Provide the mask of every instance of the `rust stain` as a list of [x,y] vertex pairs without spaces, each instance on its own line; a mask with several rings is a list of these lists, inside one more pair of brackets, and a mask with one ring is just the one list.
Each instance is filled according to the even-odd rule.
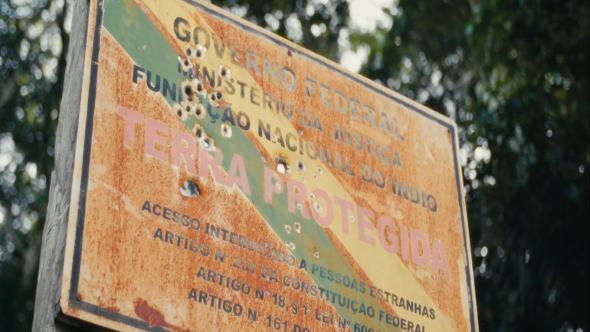
[[[367,90],[335,75],[330,69],[312,64],[306,59],[296,56],[289,50],[286,58],[281,48],[271,46],[254,35],[245,34],[222,20],[211,16],[206,22],[226,45],[240,45],[240,49],[255,50],[261,59],[273,59],[279,66],[287,66],[297,73],[298,77],[310,77],[320,83],[326,83],[333,90],[360,101],[370,103],[383,109],[394,109],[398,112],[400,119],[408,123],[407,131],[414,134],[413,141],[428,140],[428,136],[433,134],[428,128],[432,126],[419,121],[411,121],[408,111],[400,112],[400,106]],[[415,266],[404,261],[406,267],[440,307],[442,312],[453,318],[458,330],[467,330],[468,323],[463,316],[462,300],[460,296],[450,296],[440,289],[452,289],[461,283],[460,264],[451,264],[451,278],[442,278],[436,274],[418,272]],[[329,166],[325,165],[339,181],[359,206],[370,206],[377,213],[386,214],[392,203],[391,192],[384,196],[383,190],[363,180],[357,175],[352,177]],[[402,144],[365,125],[354,123],[343,113],[332,111],[314,112],[323,124],[337,124],[343,128],[354,129],[366,137],[385,144],[404,156],[404,165],[421,165],[420,154],[411,150],[414,145]],[[301,127],[298,123],[294,123],[295,129],[301,133],[301,137],[353,161],[354,168],[362,163],[372,169],[391,171],[382,165],[377,157],[370,152],[366,158],[359,158],[358,151],[345,144],[339,144],[332,139],[330,129],[320,133],[311,128]],[[251,75],[263,90],[278,98],[286,98],[302,108],[323,109],[318,97],[310,100],[305,98],[305,86],[301,83],[295,93],[288,95],[261,76]],[[432,225],[426,225],[427,234],[438,234],[443,242],[449,257],[461,257],[463,253],[462,243],[452,229],[442,230]],[[411,168],[421,168],[404,166],[401,172],[406,178],[427,178],[422,186],[435,189],[440,193],[454,191],[454,182],[418,173]],[[410,206],[403,206],[403,201],[401,209],[410,217],[403,220],[411,227],[424,229],[423,220],[430,217]],[[345,254],[346,258],[368,284],[372,284],[366,274],[349,254]],[[331,241],[338,247],[347,252],[336,237],[329,231]],[[254,140],[254,144],[268,161],[268,152]],[[449,156],[439,154],[439,161],[448,160]],[[444,130],[445,137],[453,139],[450,131]],[[377,223],[376,218],[370,221],[375,227]],[[393,312],[393,307],[387,303],[388,308]],[[452,165],[452,159],[444,164]]]
[[134,311],[137,316],[148,323],[150,327],[161,327],[168,328],[172,329],[176,331],[188,331],[190,330],[185,330],[171,324],[167,322],[163,314],[158,310],[150,305],[146,300],[139,298],[134,303]]
[[[101,97],[96,109],[96,131],[110,134],[94,136],[93,148],[100,152],[91,156],[93,165],[102,164],[112,171],[102,173],[91,167],[90,176],[98,185],[87,197],[93,203],[88,205],[85,244],[83,261],[95,268],[94,276],[80,286],[90,292],[91,298],[96,299],[108,291],[116,299],[134,298],[138,288],[146,295],[135,303],[134,314],[152,324],[171,329],[178,329],[163,312],[148,303],[146,299],[158,298],[164,291],[169,297],[186,298],[188,286],[225,296],[248,306],[255,306],[262,313],[284,315],[284,310],[279,309],[270,301],[258,302],[252,297],[221,291],[210,283],[192,277],[201,266],[210,266],[218,272],[248,282],[252,288],[261,287],[334,315],[338,315],[337,311],[323,300],[306,296],[299,291],[285,288],[279,284],[262,280],[259,275],[235,269],[231,264],[211,265],[213,261],[179,254],[175,248],[164,250],[161,243],[135,235],[148,233],[159,227],[227,252],[233,257],[245,257],[258,268],[263,266],[271,270],[289,272],[294,278],[311,285],[316,283],[305,271],[288,269],[280,263],[225,242],[219,242],[201,232],[196,232],[172,223],[165,223],[147,213],[142,214],[143,222],[129,222],[137,218],[124,204],[125,199],[133,203],[133,208],[139,210],[145,198],[199,217],[202,227],[207,223],[216,224],[259,243],[268,242],[273,248],[281,248],[285,245],[254,208],[240,193],[220,189],[211,178],[197,180],[204,194],[198,200],[185,198],[179,194],[180,185],[191,177],[184,171],[177,173],[165,163],[147,160],[143,153],[145,128],[140,125],[134,133],[134,145],[132,150],[122,149],[119,145],[123,140],[124,126],[115,111],[118,105],[141,110],[146,116],[169,124],[172,130],[186,130],[168,110],[168,106],[162,98],[154,98],[146,88],[130,87],[127,75],[132,69],[132,63],[112,37],[105,33],[102,40],[104,58],[99,68],[101,76],[112,78],[99,93]],[[183,317],[177,317],[183,326],[206,325],[219,326],[218,313],[199,304],[186,303]],[[260,322],[229,319],[221,330],[261,330]],[[326,326],[310,317],[304,322],[311,331],[323,331]],[[177,272],[181,265],[189,278],[181,280]],[[260,146],[263,155],[272,166],[272,156]],[[125,303],[118,299],[115,305],[125,314]],[[112,220],[109,224],[90,222],[93,220]],[[147,268],[155,263],[158,269]],[[155,175],[147,180],[145,174]],[[136,253],[150,253],[148,257]],[[126,238],[140,240],[128,242]],[[154,284],[166,285],[165,289]]]
[[114,306],[109,306],[111,307],[104,307],[104,309],[110,312],[116,313],[120,312],[120,309],[118,307]]
[[[335,91],[364,102],[374,99],[376,103],[386,105],[384,109],[400,108],[382,97],[375,98],[374,93],[370,92],[364,87],[359,87],[336,75],[329,69],[311,64],[308,60],[298,57],[289,49],[285,58],[282,48],[270,46],[255,36],[244,34],[235,27],[215,17],[209,17],[206,22],[225,45],[238,45],[245,50],[255,50],[260,58],[276,61],[279,66],[288,66],[300,77],[310,77],[320,83],[326,83]],[[392,202],[391,192],[384,194],[383,189],[362,180],[361,176],[350,176],[324,163],[326,167],[352,197],[355,204],[359,206],[369,206],[377,213],[386,214]],[[443,312],[457,318],[462,317],[463,309],[460,296],[449,296],[440,289],[449,289],[460,283],[459,265],[451,264],[452,278],[446,279],[434,274],[430,275],[419,274],[414,266],[408,262],[404,262],[405,266],[436,301]],[[374,170],[381,170],[385,168],[374,154],[370,153],[366,157],[359,158],[358,151],[346,145],[335,142],[331,137],[332,132],[326,129],[322,134],[309,127],[303,127],[298,123],[293,123],[296,131],[300,133],[301,138],[323,147],[353,161],[353,168],[363,164]],[[354,129],[369,138],[381,142],[405,156],[416,156],[404,158],[404,163],[411,166],[418,157],[417,153],[411,151],[409,147],[401,144],[370,127],[353,123],[346,115],[339,112],[327,111],[314,113],[323,124],[337,124],[343,128]],[[294,105],[318,110],[323,108],[318,97],[310,100],[305,99],[305,86],[301,84],[296,92],[290,95],[273,85],[271,80],[253,74],[252,76],[262,89],[274,96],[292,101]],[[344,255],[346,259],[357,271],[367,285],[376,286],[331,231],[327,229],[326,231],[331,241]],[[449,249],[449,257],[460,256],[463,249],[459,242],[453,243],[454,235],[449,232],[442,235],[445,247]],[[253,133],[246,133],[270,166],[274,164],[272,156],[258,141]],[[403,209],[412,216],[406,223],[417,228],[422,228],[421,219],[425,217],[419,212],[412,211],[412,206]],[[462,318],[455,321],[459,330],[467,330],[467,322]],[[396,312],[392,304],[381,301],[391,314]],[[403,170],[410,177],[422,176],[414,171]],[[371,222],[376,229],[377,221],[375,217]],[[435,229],[431,228],[427,233],[435,235]],[[440,188],[441,184],[437,183],[429,187]],[[311,211],[310,203],[306,201],[307,209]],[[440,189],[453,191],[453,187]],[[413,127],[419,127],[418,123],[412,123]],[[414,140],[419,140],[418,135]]]
[[[122,148],[124,127],[115,110],[119,105],[140,111],[147,117],[166,123],[174,131],[188,131],[169,110],[165,101],[141,86],[129,84],[129,76],[134,64],[106,30],[101,39],[100,76],[104,79],[98,92],[95,119],[96,133],[104,133],[93,138],[92,165],[100,165],[110,171],[100,173],[94,166],[90,170],[90,180],[94,187],[89,192],[83,256],[83,261],[95,270],[80,285],[89,301],[99,299],[107,292],[115,299],[100,305],[108,311],[136,315],[151,326],[183,331],[170,320],[184,326],[223,326],[223,330],[260,330],[261,326],[249,321],[225,317],[214,310],[192,302],[181,303],[175,315],[166,316],[165,311],[153,306],[153,300],[165,294],[171,298],[186,299],[186,291],[192,287],[210,292],[246,306],[254,306],[262,312],[280,315],[285,313],[268,301],[258,302],[247,296],[193,277],[200,267],[209,267],[220,273],[248,282],[253,288],[259,287],[311,305],[334,315],[339,314],[328,301],[260,279],[258,275],[237,269],[230,264],[217,265],[209,258],[186,255],[174,248],[151,239],[154,229],[159,227],[229,253],[234,257],[243,257],[258,267],[262,266],[295,276],[298,280],[318,286],[305,270],[288,268],[263,256],[206,235],[139,210],[146,199],[198,217],[202,227],[208,223],[218,225],[259,243],[266,242],[276,248],[285,248],[285,244],[274,232],[249,201],[238,191],[221,189],[211,179],[194,179],[181,167],[179,171],[144,155],[145,127],[138,126],[133,136],[135,142],[132,151]],[[265,45],[260,40],[209,14],[193,14],[194,20],[208,23],[222,42],[246,49],[255,49],[261,57],[278,60],[279,65],[288,65],[301,77],[310,77],[326,83],[335,90],[358,100],[374,98],[374,94],[361,89],[321,66],[313,66],[295,50]],[[419,273],[412,264],[403,263],[439,307],[441,314],[450,316],[459,331],[468,330],[463,314],[460,296],[451,296],[445,291],[460,283],[458,265],[452,264],[452,278],[445,279],[435,274]],[[377,214],[391,214],[392,195],[362,180],[360,176],[350,176],[326,164],[325,170],[332,174],[357,205],[369,207]],[[355,166],[361,162],[374,169],[383,168],[375,154],[359,159],[359,152],[347,145],[334,142],[329,131],[320,132],[293,122],[294,129],[301,138],[328,149],[354,161]],[[415,154],[411,149],[372,129],[352,122],[342,113],[327,110],[315,113],[322,123],[351,128],[408,156]],[[409,226],[423,228],[430,234],[438,231],[451,257],[459,257],[463,250],[455,230],[441,230],[422,222],[428,216],[396,201],[396,209],[400,210]],[[307,100],[303,84],[292,94],[288,94],[261,77],[253,76],[261,88],[276,98],[288,100],[302,109],[322,110],[319,99]],[[373,285],[369,276],[333,231],[327,229],[325,234],[367,285]],[[261,143],[253,130],[243,132],[260,154],[251,158],[263,158],[267,166],[274,169],[277,150],[269,150]],[[182,47],[168,32],[148,6],[135,0],[180,55]],[[186,180],[196,181],[204,194],[196,200],[185,197],[178,192]],[[414,169],[424,168],[418,157],[403,157],[407,168],[395,171],[409,177],[421,177]],[[423,185],[449,192],[449,183],[430,175]],[[428,130],[420,129],[420,124],[412,123],[407,130],[416,134],[413,140],[423,140]],[[326,326],[308,317],[300,318],[313,331],[327,330]],[[142,290],[142,297],[133,301],[133,313],[121,299],[136,299],[138,290]],[[380,97],[374,99],[385,108],[399,110]],[[389,303],[380,302],[391,313],[398,311]],[[449,158],[435,153],[434,159]],[[91,220],[109,220],[108,224],[97,222]],[[311,203],[306,200],[307,209],[312,210]],[[290,160],[290,167],[295,168],[295,160]],[[449,211],[444,211],[444,218],[448,219]],[[308,249],[315,251],[312,243]]]

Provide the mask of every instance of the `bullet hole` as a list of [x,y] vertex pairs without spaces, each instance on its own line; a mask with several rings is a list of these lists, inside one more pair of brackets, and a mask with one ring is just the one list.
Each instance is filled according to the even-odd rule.
[[304,172],[306,168],[304,163],[302,162],[304,161],[298,160],[296,162],[296,167],[298,171],[298,172],[302,173]]
[[299,234],[300,232],[301,234],[301,224],[299,222],[295,222],[293,226],[293,228],[295,231],[295,232]]
[[219,70],[218,72],[220,77],[227,80],[231,79],[231,71],[230,69],[225,67],[222,65],[220,65]]
[[286,165],[282,163],[278,163],[277,166],[277,171],[282,174],[285,174],[286,172]]
[[290,57],[291,57],[293,53],[292,52],[290,49],[287,51],[287,55]]
[[189,102],[185,102],[183,108],[184,110],[187,115],[190,115],[195,113],[195,106]]
[[313,193],[309,193],[308,197],[310,201],[314,201],[316,197],[315,196]]
[[296,206],[297,210],[301,211],[303,209],[303,205],[302,204],[298,202],[297,204],[296,202]]
[[204,119],[206,115],[206,111],[204,106],[202,104],[198,104],[195,108],[195,116],[199,119]]
[[318,166],[317,170],[316,168],[316,173],[314,175],[314,179],[317,180],[323,175],[323,170],[321,166]]
[[322,210],[322,208],[319,202],[318,201],[314,201],[312,204],[312,206],[316,212],[320,213]]
[[178,60],[181,65],[182,71],[186,73],[187,72],[189,72],[192,68],[192,64],[188,58],[182,57],[178,57]]
[[291,250],[292,251],[294,251],[296,248],[295,244],[293,242],[289,242],[291,243],[287,244],[287,248]]
[[226,138],[230,138],[232,135],[232,128],[225,122],[221,124],[221,129],[220,127],[221,133],[221,135]]
[[278,156],[275,161],[276,163],[276,167],[277,171],[281,174],[287,174],[289,170],[289,166],[287,160],[282,157]]
[[286,234],[290,234],[292,229],[290,225],[285,225],[284,228]]
[[320,255],[319,251],[315,251],[313,254],[313,256],[317,259],[321,258],[320,257]]
[[190,180],[186,180],[183,184],[179,191],[184,197],[190,197],[197,198],[201,196],[201,191],[198,185],[194,182]]
[[213,92],[209,94],[209,100],[211,105],[215,107],[217,107],[219,105],[217,95],[215,92]]
[[217,100],[220,101],[223,99],[223,95],[221,91],[217,91],[216,94]]
[[193,50],[190,46],[185,49],[185,55],[188,59],[192,58],[194,53],[193,54]]
[[350,215],[349,218],[350,222],[354,223],[356,220],[356,218],[352,215]]
[[215,148],[213,139],[205,135],[204,135],[202,139],[200,140],[201,144],[202,147],[207,151],[213,151]]
[[181,104],[177,103],[173,105],[173,112],[177,117],[181,117],[183,112],[183,106]]
[[192,99],[192,97],[194,93],[191,84],[192,86],[191,81],[187,80],[186,80],[181,83],[181,90],[183,94],[183,96],[187,99]]
[[193,79],[191,86],[192,86],[193,92],[195,92],[202,95],[205,94],[206,94],[206,92],[202,83],[199,79],[195,78],[196,79]]
[[204,135],[204,131],[202,127],[198,124],[197,124],[193,127],[192,132],[197,139],[199,140],[203,139]]
[[194,53],[195,53],[195,58],[199,60],[203,60],[207,51],[207,49],[203,46],[199,44],[197,45],[196,45]]
[[176,104],[174,108],[175,115],[182,121],[185,121],[187,118],[187,114],[185,111],[185,106],[187,106],[183,103],[184,104]]

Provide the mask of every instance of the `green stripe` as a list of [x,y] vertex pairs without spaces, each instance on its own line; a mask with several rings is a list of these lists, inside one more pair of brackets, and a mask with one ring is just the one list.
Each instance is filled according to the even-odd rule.
[[[273,206],[267,204],[263,198],[263,170],[265,166],[258,151],[240,129],[234,127],[231,139],[221,137],[219,128],[220,124],[205,120],[200,123],[207,134],[214,138],[216,146],[224,152],[224,167],[227,172],[233,152],[244,156],[252,192],[250,197],[251,202],[280,238],[287,243],[293,242],[297,248],[292,252],[298,259],[305,259],[308,265],[315,263],[360,281],[360,277],[333,245],[320,226],[315,222],[298,217],[288,212],[286,193],[273,195]],[[178,72],[177,54],[161,33],[137,5],[132,0],[106,0],[104,4],[104,26],[126,51],[136,64],[177,83],[177,89],[184,76]],[[399,330],[390,325],[380,324],[378,320],[379,310],[383,308],[376,299],[345,287],[334,284],[309,271],[308,273],[319,286],[372,306],[375,310],[375,318],[365,319],[365,315],[355,314],[337,304],[333,306],[343,318],[382,330]],[[286,224],[292,224],[297,221],[301,222],[302,230],[301,235],[292,231],[289,236],[283,229]],[[320,260],[313,257],[314,247],[320,252]],[[187,120],[186,125],[190,129],[194,120]],[[172,104],[172,99],[167,101]]]

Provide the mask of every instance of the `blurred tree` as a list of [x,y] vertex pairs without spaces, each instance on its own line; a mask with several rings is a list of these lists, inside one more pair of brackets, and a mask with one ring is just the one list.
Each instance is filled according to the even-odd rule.
[[21,331],[30,330],[36,282],[41,233],[46,210],[48,182],[53,165],[53,147],[65,65],[65,53],[61,51],[68,46],[65,26],[64,1],[13,1],[0,1],[0,297],[0,328],[5,331]]
[[230,11],[254,23],[333,60],[337,61],[339,53],[338,39],[342,30],[348,26],[349,9],[347,0],[333,0],[329,1],[307,0],[286,1],[276,0],[259,1],[237,0],[212,0],[214,4],[224,7]]
[[461,154],[473,246],[480,324],[482,330],[561,331],[588,330],[588,268],[588,228],[589,106],[588,64],[589,54],[589,6],[587,1],[416,1],[400,0],[397,6],[386,9],[393,21],[393,26],[382,28],[372,34],[354,33],[352,37],[354,47],[370,46],[370,54],[362,73],[456,119],[461,129]]

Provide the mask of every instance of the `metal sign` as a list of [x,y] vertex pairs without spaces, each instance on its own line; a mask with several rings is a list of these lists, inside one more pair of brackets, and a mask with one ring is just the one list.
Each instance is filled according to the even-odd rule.
[[84,78],[60,307],[65,315],[115,330],[168,330],[191,331],[217,330],[280,331],[477,331],[477,315],[460,166],[457,159],[457,129],[452,121],[333,63],[211,5],[199,1],[107,0],[93,2],[89,20]]

